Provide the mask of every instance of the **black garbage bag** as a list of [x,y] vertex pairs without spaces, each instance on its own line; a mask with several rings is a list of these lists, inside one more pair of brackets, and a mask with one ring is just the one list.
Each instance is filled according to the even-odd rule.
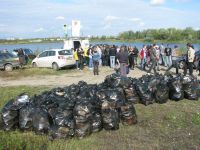
[[3,108],[1,113],[2,115],[3,124],[4,130],[8,131],[12,129],[18,128],[19,124],[19,114],[18,107],[16,110],[15,107],[13,107],[14,100],[10,100]]
[[197,95],[199,99],[200,97],[200,80],[197,80],[195,83],[194,87],[197,92]]
[[137,118],[136,111],[133,105],[131,104],[126,104],[125,106],[121,106],[120,110],[120,114],[123,126],[124,125],[132,125],[137,123]]
[[50,140],[61,139],[68,139],[73,137],[74,135],[74,129],[70,127],[64,126],[52,126],[49,131],[49,138]]
[[101,114],[102,112],[103,127],[105,130],[115,130],[119,129],[119,121],[120,123],[119,114],[119,110],[115,108],[108,108],[102,107],[102,109]]
[[24,131],[25,130],[29,130],[29,129],[31,130],[33,126],[32,118],[34,113],[35,113],[35,107],[33,105],[29,104],[28,104],[24,106],[20,109],[19,114],[19,128]]
[[105,81],[104,79],[104,83],[105,83],[107,87],[115,88],[120,86],[121,82],[121,78],[119,74],[114,74],[106,76]]
[[198,100],[197,89],[195,87],[197,80],[196,80],[190,76],[185,76],[184,78],[183,76],[182,82],[183,84],[184,98],[191,100]]
[[162,104],[167,102],[169,98],[169,87],[167,86],[167,82],[163,81],[160,82],[162,83],[160,83],[156,86],[156,90],[154,95],[155,99],[155,102],[158,103]]
[[79,92],[80,90],[78,85],[73,84],[69,86],[68,88],[68,92],[69,94],[72,93],[70,94],[75,95],[79,94]]
[[88,90],[89,87],[87,83],[83,81],[79,81],[78,85],[79,87],[79,91],[78,98],[88,98],[90,96],[89,93],[89,88]]
[[143,83],[143,84],[138,82],[138,84],[136,86],[137,91],[140,98],[140,103],[144,104],[146,106],[154,103],[153,92],[148,89],[148,84]]
[[4,126],[4,130],[9,130],[14,129],[19,127],[19,110],[25,105],[29,102],[29,96],[25,93],[21,93],[23,94],[18,95],[16,98],[9,101],[8,102],[3,108],[1,113],[2,117],[3,124]]
[[73,113],[74,117],[76,121],[77,124],[77,122],[79,123],[83,123],[89,121],[87,120],[91,120],[92,115],[93,107],[89,101],[86,100],[88,99],[82,99],[82,101],[77,102],[74,108]]
[[55,109],[57,110],[53,109],[50,109],[49,112],[48,110],[49,114],[53,120],[54,125],[60,126],[64,126],[68,125],[71,121],[71,120],[75,119],[73,117],[73,110],[64,110],[60,108]]
[[99,132],[102,128],[102,117],[100,113],[96,111],[95,110],[92,114],[92,132]]
[[125,94],[126,100],[128,103],[135,104],[139,103],[140,98],[139,97],[137,93],[135,85],[132,85],[128,88],[124,88],[124,92]]
[[104,101],[108,101],[109,104],[113,106],[110,107],[116,107],[116,108],[121,106],[124,105],[124,104],[126,100],[123,89],[121,88],[112,88],[114,89],[109,88],[107,89],[103,89],[97,92],[97,96],[101,102],[101,105]]
[[32,116],[33,128],[34,131],[38,134],[48,133],[48,131],[50,128],[50,123],[51,121],[48,114],[46,110],[39,108],[35,108],[34,112]]
[[56,101],[54,101],[54,93],[53,95],[52,91],[45,91],[43,92],[39,95],[35,95],[32,97],[31,97],[30,101],[33,105],[37,107],[41,107],[45,109],[48,109],[54,107],[58,107],[58,105]]
[[169,90],[169,98],[172,100],[178,101],[184,99],[184,95],[182,83],[180,77],[174,77],[176,78],[172,78],[169,82],[168,84]]
[[115,74],[114,72],[114,74],[106,76],[106,77],[104,81],[104,82],[107,86],[108,87],[114,88],[121,87],[127,88],[132,84],[131,79],[127,77],[123,77],[118,74]]
[[83,123],[75,123],[75,135],[80,139],[84,138],[84,137],[88,136],[92,133],[92,129],[91,122],[87,122]]
[[91,134],[92,130],[92,128],[91,124],[93,107],[91,103],[90,103],[88,99],[82,99],[81,101],[77,101],[77,102],[74,108],[73,115],[74,113],[75,127],[75,134],[78,138],[82,138]]

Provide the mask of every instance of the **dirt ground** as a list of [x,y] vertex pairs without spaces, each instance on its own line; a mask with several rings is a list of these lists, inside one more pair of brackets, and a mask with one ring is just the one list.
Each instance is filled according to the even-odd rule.
[[[43,86],[56,87],[60,87],[68,85],[75,83],[75,84],[82,80],[85,81],[90,84],[99,83],[103,82],[106,76],[111,74],[115,72],[114,70],[108,67],[100,67],[100,72],[98,76],[94,76],[92,70],[89,70],[86,66],[83,71],[78,70],[74,70],[65,74],[57,75],[50,75],[38,76],[25,77],[17,79],[4,78],[0,78],[0,85],[1,87],[12,86],[18,86],[22,85],[31,86]],[[134,70],[130,70],[130,72],[128,75],[129,77],[138,78],[146,74],[146,72],[139,69],[136,66]],[[164,74],[166,68],[165,67],[161,67],[161,70],[158,72]],[[196,71],[194,71],[194,75],[197,76],[200,80],[200,77],[198,76]],[[171,71],[174,75],[175,69],[172,69]]]
[[[66,74],[56,75],[47,75],[49,74],[43,75],[38,75],[27,77],[22,77],[14,79],[12,79],[8,77],[0,78],[0,87],[15,86],[19,86],[23,85],[28,86],[41,86],[56,87],[60,87],[69,85],[75,83],[75,84],[82,80],[85,81],[90,84],[100,83],[103,82],[106,76],[111,74],[115,72],[114,70],[108,67],[100,67],[100,72],[98,76],[94,76],[92,70],[89,70],[86,66],[83,71],[77,70],[71,70],[70,72],[66,72]],[[128,75],[129,77],[138,78],[146,74],[146,72],[141,70],[140,69],[136,67],[134,70],[130,70],[130,72]],[[164,74],[166,69],[165,67],[161,67],[161,71],[158,72]],[[194,69],[194,74],[196,77],[198,73]],[[174,75],[175,70],[176,69],[172,69],[171,71]],[[200,77],[197,78],[200,79]]]

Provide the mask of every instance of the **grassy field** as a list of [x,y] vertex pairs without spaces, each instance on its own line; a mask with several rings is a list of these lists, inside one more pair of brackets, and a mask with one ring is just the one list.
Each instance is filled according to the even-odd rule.
[[[200,148],[200,100],[196,101],[182,100],[183,101],[176,102],[170,101],[165,104],[154,104],[146,107],[140,104],[135,105],[138,117],[138,124],[131,126],[124,126],[120,124],[120,129],[116,131],[106,131],[102,130],[101,132],[93,134],[92,135],[81,140],[76,139],[76,138],[68,140],[61,140],[49,141],[48,136],[44,135],[36,135],[32,132],[22,132],[18,131],[6,132],[0,129],[0,149],[28,149],[26,150],[38,149],[47,150],[45,149],[53,150],[58,149],[64,150],[68,149],[79,150],[89,149],[96,150],[113,149],[117,150],[138,149],[150,150],[159,149],[182,149],[180,150],[196,149],[196,150]],[[34,87],[20,86],[18,87],[10,87],[0,88],[0,108],[2,108],[7,101],[12,98],[23,92],[26,92],[31,95],[50,89],[47,87]]]
[[43,75],[60,75],[75,71],[73,68],[69,68],[65,69],[65,68],[58,71],[56,71],[50,68],[33,68],[30,66],[25,66],[25,67],[17,69],[14,69],[12,72],[0,71],[0,78],[7,78],[14,79],[26,77],[40,76]]

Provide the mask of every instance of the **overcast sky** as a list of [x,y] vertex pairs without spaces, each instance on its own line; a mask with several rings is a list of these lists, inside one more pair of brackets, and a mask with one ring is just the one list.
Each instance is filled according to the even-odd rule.
[[81,31],[84,36],[91,35],[116,35],[123,31],[132,30],[134,31],[152,28],[167,28],[171,27],[180,28],[192,27],[195,29],[200,29],[200,0],[0,0],[0,38],[14,37],[23,38],[44,37],[59,36],[63,36],[63,25],[67,23],[70,27],[72,19],[77,19],[81,21]]

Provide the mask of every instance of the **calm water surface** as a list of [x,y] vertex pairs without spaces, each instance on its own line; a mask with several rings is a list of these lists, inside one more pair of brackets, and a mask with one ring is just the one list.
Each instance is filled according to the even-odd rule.
[[[48,49],[59,48],[63,48],[63,43],[61,42],[57,43],[40,43],[24,44],[0,44],[0,50],[2,50],[6,49],[10,51],[14,50],[12,49],[21,48],[29,48],[35,52],[40,52]],[[125,44],[123,45],[131,46],[135,46],[139,49],[141,49],[144,43],[143,43],[137,42],[133,43],[123,42],[91,42],[92,45],[97,44],[105,44],[114,45],[112,44],[119,46]],[[186,48],[185,44],[179,44],[173,43],[169,43],[169,45],[172,49],[175,45],[179,45],[177,46],[182,47]],[[200,50],[200,44],[193,44],[195,49],[196,50]],[[146,44],[151,44],[149,43],[145,43]],[[165,46],[168,44],[164,44]],[[159,43],[158,44],[159,46]]]

